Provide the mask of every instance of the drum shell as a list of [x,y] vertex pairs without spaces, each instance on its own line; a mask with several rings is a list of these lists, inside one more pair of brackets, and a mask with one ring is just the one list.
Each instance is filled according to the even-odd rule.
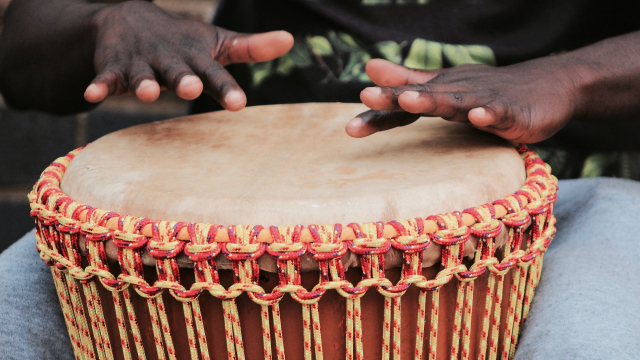
[[[345,359],[346,333],[345,317],[347,300],[334,290],[328,290],[319,302],[319,309],[324,355],[324,359]],[[364,359],[382,359],[382,345],[385,298],[372,287],[361,299]],[[206,338],[211,359],[227,359],[227,353],[222,306],[222,301],[205,292],[197,298],[202,312]],[[246,359],[264,359],[260,307],[244,293],[236,299],[241,326]],[[437,346],[437,359],[449,359],[452,345],[456,298],[460,283],[455,277],[440,289]],[[293,359],[302,359],[304,354],[303,337],[302,305],[286,295],[280,302],[283,337],[286,356]],[[401,298],[401,359],[415,359],[415,353],[417,314],[419,310],[418,299],[421,290],[412,285]],[[190,350],[182,303],[171,296],[168,290],[162,294],[177,359],[190,359]],[[484,316],[487,288],[490,272],[486,272],[474,280],[473,305],[469,348],[471,360],[477,358]],[[147,359],[157,359],[154,337],[146,299],[131,290],[131,297],[138,323]],[[99,284],[98,288],[112,345],[120,343],[112,293]],[[506,321],[511,291],[512,275],[518,268],[509,271],[504,277],[500,319],[501,324],[498,349],[502,348],[503,332]],[[431,299],[432,292],[427,292],[423,357],[428,354]],[[269,292],[278,284],[278,274],[261,271],[259,285]],[[302,285],[309,291],[317,284],[320,274],[317,270],[301,273]],[[192,268],[180,268],[181,284],[188,289],[194,281],[194,273]],[[345,272],[346,279],[354,285],[361,281],[363,273],[360,268],[354,267]],[[232,270],[219,270],[220,282],[226,289],[234,283]],[[144,279],[152,284],[158,277],[154,266],[144,265]],[[385,271],[385,277],[395,284],[400,279],[401,268],[392,268]],[[440,263],[423,269],[422,275],[432,280],[440,270]],[[137,354],[132,335],[129,331],[129,341],[132,357],[136,358]],[[114,359],[126,359],[119,346],[114,346]],[[273,323],[271,318],[272,353],[276,354]],[[119,271],[117,262],[111,262],[110,271],[116,276]],[[470,267],[474,261],[466,260],[465,265]]]

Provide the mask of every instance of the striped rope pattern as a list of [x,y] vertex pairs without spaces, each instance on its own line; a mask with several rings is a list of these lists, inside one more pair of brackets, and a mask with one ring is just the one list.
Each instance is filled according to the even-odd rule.
[[[357,236],[354,240],[340,241],[342,225],[308,225],[313,243],[300,243],[301,225],[268,227],[274,241],[270,244],[259,243],[257,238],[262,226],[228,226],[160,221],[120,215],[76,202],[58,188],[68,164],[79,150],[57,160],[47,168],[29,196],[36,227],[37,247],[42,259],[50,266],[76,359],[113,359],[116,349],[127,359],[147,357],[131,296],[146,298],[154,344],[146,347],[155,352],[153,358],[174,360],[177,356],[163,297],[167,290],[171,297],[182,303],[190,359],[209,359],[211,355],[198,298],[205,291],[222,301],[226,350],[229,359],[245,359],[241,321],[235,299],[244,293],[260,306],[263,357],[285,360],[285,352],[279,301],[287,294],[302,305],[304,359],[324,359],[319,303],[326,291],[335,290],[346,299],[346,359],[365,359],[365,354],[362,297],[372,287],[385,297],[381,345],[384,359],[408,357],[436,359],[443,350],[452,359],[470,359],[475,352],[479,359],[513,358],[522,322],[527,316],[540,277],[543,255],[555,233],[555,219],[552,212],[558,186],[547,165],[525,147],[519,147],[527,172],[527,181],[520,191],[503,199],[463,211],[477,220],[473,226],[463,226],[461,211],[427,217],[438,225],[438,231],[430,235],[424,231],[424,218],[372,223],[348,224]],[[450,349],[438,349],[440,309],[440,289],[455,279],[458,283]],[[403,309],[401,298],[413,284],[419,289],[415,334],[401,334]],[[258,260],[265,252],[276,261],[280,285],[267,293],[259,284]],[[309,292],[300,285],[300,257],[307,253],[318,262],[320,277],[318,284]],[[434,279],[427,279],[422,274],[423,250],[435,244],[441,247],[441,267]],[[116,319],[115,338],[110,340],[97,282],[112,294]],[[386,277],[384,256],[393,246],[403,258],[401,278],[394,286]],[[359,257],[364,277],[355,285],[347,281],[341,259],[348,250]],[[216,262],[217,255],[226,257],[234,265],[234,284],[225,289],[220,283]],[[183,253],[194,265],[195,281],[188,289],[182,285],[176,258]],[[151,285],[144,278],[141,256],[144,251],[156,259],[157,280]],[[121,271],[116,277],[109,270],[105,249],[105,241],[112,241],[118,249],[118,261]],[[474,305],[474,281],[484,274],[488,277],[483,309]],[[464,245],[472,235],[478,238],[473,264],[468,268],[463,263]],[[482,311],[481,332],[472,335],[474,311]],[[508,239],[505,249],[497,249],[495,237],[506,228]],[[88,267],[83,267],[80,251],[80,236],[85,238]],[[392,225],[398,232],[397,238],[383,238],[384,225]],[[214,238],[219,231],[229,231],[229,243],[217,243]],[[402,349],[403,337],[415,337],[415,349]],[[496,219],[494,204],[503,206],[509,212],[502,219]],[[118,219],[118,230],[110,230],[105,224],[112,218]],[[153,237],[142,236],[141,229],[151,223]],[[187,228],[190,241],[178,240],[177,233]],[[507,301],[506,318],[502,318],[503,296]],[[479,348],[469,348],[472,338],[478,338]],[[86,221],[81,223],[78,216],[86,210]],[[508,276],[511,284],[509,290],[504,287]]]

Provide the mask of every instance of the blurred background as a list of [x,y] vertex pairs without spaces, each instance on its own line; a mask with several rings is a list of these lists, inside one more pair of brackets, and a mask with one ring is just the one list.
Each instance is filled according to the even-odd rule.
[[[70,116],[61,117],[33,111],[18,111],[8,108],[0,96],[0,218],[6,225],[0,233],[0,253],[34,227],[34,223],[30,216],[27,195],[43,170],[57,158],[106,134],[127,127],[143,123],[186,115],[189,103],[166,91],[161,94],[159,101],[152,103],[143,103],[131,96],[111,97],[91,112]],[[182,16],[194,18],[208,23],[212,21],[218,0],[155,0],[155,3],[170,11]],[[10,0],[0,0],[0,20],[1,18]]]

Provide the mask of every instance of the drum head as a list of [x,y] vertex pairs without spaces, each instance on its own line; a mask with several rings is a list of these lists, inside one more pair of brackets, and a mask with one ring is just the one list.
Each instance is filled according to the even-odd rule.
[[511,144],[494,136],[477,130],[466,124],[448,122],[438,118],[423,118],[411,125],[379,133],[360,139],[351,138],[343,131],[347,121],[367,108],[360,104],[331,104],[323,103],[250,107],[238,112],[221,111],[135,126],[108,135],[92,143],[74,158],[62,180],[62,190],[76,201],[122,214],[164,220],[223,224],[268,225],[322,224],[381,221],[422,217],[463,209],[499,199],[519,189],[526,179],[523,161]]

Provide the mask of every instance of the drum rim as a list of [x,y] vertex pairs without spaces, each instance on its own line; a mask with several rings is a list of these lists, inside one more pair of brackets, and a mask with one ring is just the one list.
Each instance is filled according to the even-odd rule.
[[[317,234],[317,225],[287,227],[308,232],[306,240],[298,234],[290,234],[287,239],[274,239],[281,226],[264,227],[260,225],[246,226],[175,222],[123,215],[81,204],[65,194],[59,187],[68,166],[75,156],[83,147],[72,151],[56,160],[44,171],[28,196],[31,208],[31,214],[37,224],[54,225],[60,230],[96,237],[102,241],[112,238],[120,240],[120,246],[138,248],[146,246],[151,256],[157,259],[172,258],[183,253],[192,261],[201,261],[203,257],[211,258],[223,251],[229,258],[231,253],[239,253],[249,259],[267,252],[276,259],[286,254],[310,252],[333,253],[342,251],[346,242],[349,249],[358,249],[365,254],[369,249],[380,247],[372,237],[390,240],[392,246],[399,249],[420,246],[431,240],[442,245],[450,245],[451,241],[438,240],[438,234],[446,230],[437,220],[438,215],[409,220],[423,219],[426,223],[431,221],[431,228],[427,227],[420,236],[412,235],[401,225],[407,221],[393,220],[388,222],[366,223],[335,224],[333,239],[321,239]],[[472,224],[459,224],[470,232],[487,226],[474,213],[488,205],[494,206],[500,210],[492,214],[493,220],[504,220],[508,217],[513,218],[517,215],[539,213],[552,206],[557,196],[557,179],[551,173],[550,166],[542,161],[539,156],[522,143],[515,148],[523,159],[526,173],[525,183],[518,191],[492,203],[480,205],[457,213],[471,218]],[[362,226],[383,223],[384,231],[376,236],[357,234]],[[227,237],[236,230],[251,232],[250,239],[243,244]],[[176,231],[165,234],[167,230],[158,228],[159,223],[171,224]],[[352,235],[334,237],[339,228],[351,231]],[[49,246],[39,246],[39,251],[46,253],[45,258],[52,255]],[[122,227],[124,221],[135,224],[130,232],[124,231]],[[159,231],[165,231],[163,236],[168,242],[161,240]],[[205,234],[201,233],[204,228],[210,230]],[[102,216],[86,216],[90,214],[98,214]]]

